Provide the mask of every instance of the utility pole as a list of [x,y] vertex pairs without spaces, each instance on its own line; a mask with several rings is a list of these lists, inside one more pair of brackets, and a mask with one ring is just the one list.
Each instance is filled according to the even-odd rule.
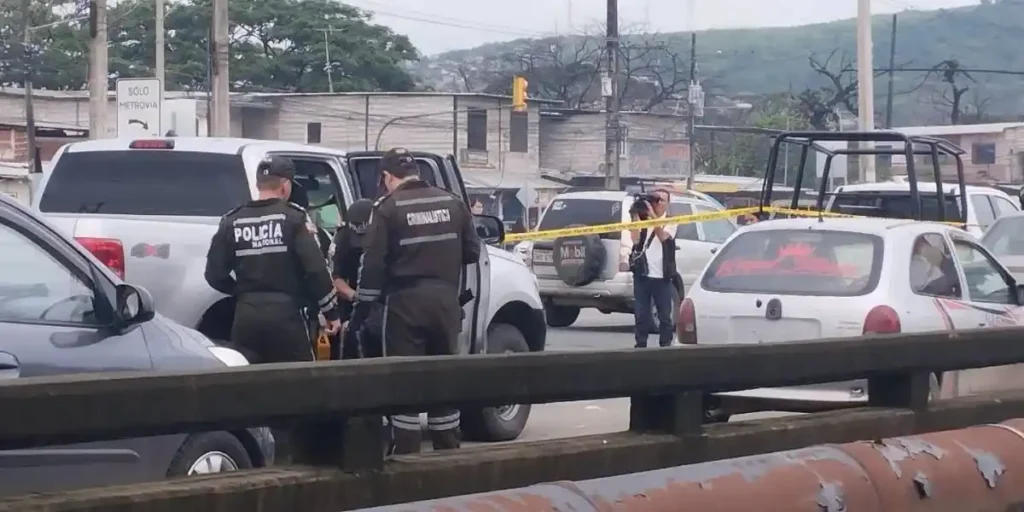
[[32,77],[34,52],[32,48],[31,37],[31,0],[22,0],[22,27],[23,35],[22,62],[24,77],[23,76],[25,121],[27,148],[27,160],[29,172],[33,172],[40,167],[37,160],[36,132],[34,114],[33,89]]
[[696,80],[697,71],[696,40],[696,34],[694,30],[691,35],[690,70],[690,83],[688,89],[688,102],[689,106],[687,113],[688,172],[687,179],[687,189],[691,189],[694,187],[695,175],[695,162],[696,164],[695,151],[696,147],[695,140],[695,119],[697,114],[700,89],[699,85]]
[[619,47],[618,14],[618,0],[607,0],[607,37],[606,42],[607,64],[607,71],[602,81],[602,91],[606,98],[606,144],[605,148],[606,184],[609,189],[616,190],[621,188],[620,182],[621,128],[619,124],[619,109],[618,84],[619,68],[618,55]]
[[[162,104],[164,92],[166,88],[165,81],[165,4],[164,0],[155,0],[155,69],[156,77],[159,81],[161,89],[160,94],[160,99]],[[163,131],[163,127],[161,127],[161,134]]]
[[212,103],[213,111],[207,115],[212,115],[213,123],[213,132],[210,136],[219,137],[230,137],[229,56],[229,35],[228,0],[214,0],[212,17],[213,35],[213,50]]
[[892,19],[890,48],[888,78],[886,108],[886,128],[891,130],[893,123],[894,81],[896,50],[897,24],[898,14],[893,14]]
[[330,53],[330,40],[327,34],[332,33],[332,26],[327,29],[324,29],[325,49],[325,69],[329,84],[329,92],[334,94],[334,86],[332,76]]
[[108,101],[108,52],[107,29],[107,0],[91,0],[89,21],[90,25],[89,72],[89,133],[90,139],[100,139],[108,137],[107,127]]
[[[857,43],[858,90],[860,131],[874,131],[874,103],[872,49],[872,39],[871,0],[858,0]],[[862,155],[860,162],[860,177],[863,182],[872,183],[876,181],[874,155]],[[869,149],[874,145],[870,143],[862,143],[862,147]]]

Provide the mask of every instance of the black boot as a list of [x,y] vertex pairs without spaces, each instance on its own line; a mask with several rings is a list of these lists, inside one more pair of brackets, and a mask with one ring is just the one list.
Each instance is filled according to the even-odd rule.
[[461,445],[461,430],[457,427],[452,429],[442,430],[431,430],[430,433],[434,451],[458,449]]

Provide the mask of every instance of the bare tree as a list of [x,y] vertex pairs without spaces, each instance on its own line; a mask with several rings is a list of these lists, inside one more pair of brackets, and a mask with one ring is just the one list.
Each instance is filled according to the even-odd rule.
[[[487,77],[484,92],[497,93],[508,93],[513,75],[525,75],[532,96],[560,101],[570,109],[601,105],[600,77],[607,68],[604,39],[595,32],[572,37],[550,38],[525,42],[523,47],[500,57],[502,62],[496,66],[492,64],[486,67],[499,69]],[[650,111],[684,93],[689,85],[689,63],[681,56],[682,52],[652,34],[642,33],[629,29],[622,38],[619,54],[620,71],[618,94],[623,110]],[[469,84],[471,79],[464,75],[463,82]]]
[[956,59],[948,59],[934,66],[928,74],[929,77],[933,75],[938,76],[945,85],[942,89],[934,93],[932,99],[933,104],[947,112],[950,124],[954,125],[962,123],[965,112],[964,95],[972,88],[968,85],[960,86],[961,82],[957,80],[962,77],[971,82],[976,82],[970,74],[964,71]]
[[[855,61],[844,52],[834,49],[823,61],[812,53],[808,58],[809,64],[814,73],[825,79],[829,84],[816,89],[809,88],[793,96],[801,112],[813,129],[825,130],[838,121],[836,110],[841,107],[856,115],[859,111],[857,99],[858,84]],[[877,70],[873,75],[880,76],[886,72]]]

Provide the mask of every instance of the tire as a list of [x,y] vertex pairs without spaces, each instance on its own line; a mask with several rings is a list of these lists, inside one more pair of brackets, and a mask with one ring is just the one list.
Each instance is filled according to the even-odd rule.
[[581,311],[580,307],[551,305],[545,305],[545,312],[546,322],[549,327],[567,327],[572,325],[579,317]]
[[[604,267],[606,256],[606,251],[599,236],[595,235],[564,236],[553,241],[553,264],[559,278],[569,286],[578,287],[587,285],[599,278]],[[584,227],[581,225],[572,225],[567,228]]]
[[[532,407],[527,404],[501,407],[487,407],[481,410],[463,410],[461,424],[464,436],[471,441],[496,442],[516,440],[526,426]],[[507,324],[493,324],[488,330],[488,352],[493,354],[510,352],[525,353],[530,351],[524,336],[517,328]]]
[[[233,435],[227,432],[210,432],[190,435],[182,445],[173,458],[167,473],[167,477],[188,476],[231,471],[253,468],[252,460],[242,443]],[[193,468],[202,459],[209,456],[213,461],[228,462],[234,467],[222,465],[219,471],[215,470],[210,471],[208,466],[205,472],[202,467]]]

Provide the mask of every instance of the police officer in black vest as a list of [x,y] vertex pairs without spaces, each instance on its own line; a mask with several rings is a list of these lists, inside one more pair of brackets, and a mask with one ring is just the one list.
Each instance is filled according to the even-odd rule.
[[252,363],[314,361],[313,347],[303,310],[307,304],[314,303],[327,320],[327,331],[334,334],[339,328],[336,294],[326,262],[308,226],[305,209],[286,201],[289,196],[295,171],[292,161],[282,157],[271,157],[258,164],[256,180],[259,198],[229,212],[223,217],[209,249],[205,277],[210,286],[221,292],[235,297],[236,305],[231,341],[248,356]]
[[[382,178],[388,193],[376,201],[368,228],[350,328],[358,329],[370,314],[374,302],[384,301],[383,341],[385,357],[400,356],[448,355],[458,354],[458,341],[462,320],[460,277],[464,265],[475,263],[480,258],[481,243],[475,231],[471,213],[461,198],[420,180],[417,163],[406,149],[397,148],[386,152],[381,161]],[[451,449],[460,447],[460,413],[455,409],[428,410],[428,424],[435,449]],[[394,453],[410,453],[420,451],[420,433],[419,412],[390,416]]]

